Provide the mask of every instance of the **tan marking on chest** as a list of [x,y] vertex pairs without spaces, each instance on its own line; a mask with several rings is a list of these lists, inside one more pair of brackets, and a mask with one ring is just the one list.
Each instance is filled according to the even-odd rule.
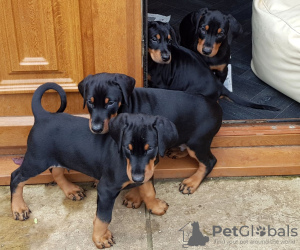
[[222,72],[225,68],[226,68],[227,64],[222,64],[220,65],[213,65],[209,66],[211,70],[217,70]]

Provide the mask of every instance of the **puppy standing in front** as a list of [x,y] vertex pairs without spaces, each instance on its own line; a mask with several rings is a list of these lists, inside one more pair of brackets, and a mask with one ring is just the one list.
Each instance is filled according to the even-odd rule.
[[[11,205],[13,216],[16,220],[25,220],[29,218],[30,211],[23,198],[23,187],[28,179],[35,176],[52,167],[61,167],[78,171],[99,180],[97,187],[97,209],[94,221],[93,236],[93,241],[98,248],[110,247],[114,243],[112,235],[108,228],[112,215],[113,206],[116,198],[122,189],[139,186],[140,192],[140,202],[144,201],[148,209],[154,214],[163,215],[169,207],[165,202],[155,198],[154,188],[150,180],[153,174],[159,155],[163,155],[166,149],[174,145],[178,139],[178,134],[174,124],[164,117],[135,114],[123,114],[110,121],[110,134],[102,135],[91,133],[88,127],[89,119],[74,116],[64,113],[52,113],[45,111],[41,105],[42,94],[49,89],[55,89],[61,97],[61,106],[58,112],[63,112],[66,106],[66,94],[58,84],[48,83],[39,87],[33,95],[32,106],[35,121],[28,137],[27,150],[22,165],[11,174]],[[62,189],[66,188],[67,181],[54,174],[54,178]]]

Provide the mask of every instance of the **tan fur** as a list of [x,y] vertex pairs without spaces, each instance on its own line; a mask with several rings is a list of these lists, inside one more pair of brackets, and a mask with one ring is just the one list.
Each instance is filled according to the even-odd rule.
[[148,51],[150,55],[152,60],[157,63],[162,64],[169,64],[171,61],[171,57],[170,55],[170,59],[166,62],[162,60],[161,52],[162,51],[158,50],[151,49],[149,47]]
[[187,150],[190,156],[191,157],[197,160],[199,164],[199,166],[196,172],[192,176],[188,178],[183,180],[183,181],[180,185],[180,189],[183,194],[191,194],[195,192],[201,183],[205,176],[206,166],[202,163],[198,161],[194,151],[189,148],[187,148]]
[[155,191],[153,185],[151,181],[147,181],[149,182],[146,182],[142,185],[138,187],[132,189],[126,194],[125,199],[123,202],[124,205],[130,208],[137,208],[141,205],[142,201],[144,201],[146,205],[147,209],[151,211],[151,213],[158,215],[162,215],[165,214],[168,208],[168,204],[165,202],[159,199],[155,198]]
[[15,191],[12,195],[11,208],[13,214],[13,218],[16,220],[25,220],[29,217],[30,211],[30,210],[25,202],[23,198],[23,187],[25,186],[25,182],[20,182],[22,183],[19,183]]
[[203,40],[199,38],[197,46],[197,51],[201,54],[208,57],[214,57],[218,52],[219,48],[221,44],[222,43],[215,43],[213,46],[211,54],[207,55],[203,54],[203,52],[202,51],[204,46],[205,40]]
[[128,208],[135,208],[135,209],[140,207],[143,201],[140,195],[139,191],[139,187],[135,187],[135,188],[130,189],[130,191],[126,194],[124,199],[123,201],[123,205],[124,205]]
[[96,216],[93,223],[93,234],[92,238],[96,246],[100,249],[104,248],[108,248],[112,246],[114,244],[113,239],[112,233],[108,230],[108,225],[110,224],[102,221]]
[[209,66],[211,70],[217,70],[222,72],[225,68],[226,68],[227,64],[222,64],[220,65],[213,65]]
[[143,184],[144,185],[139,186],[139,192],[142,199],[145,203],[148,210],[150,210],[150,212],[157,215],[161,215],[165,214],[168,208],[168,204],[165,202],[159,199],[155,198],[155,191],[153,185],[150,181],[147,182]]
[[[143,181],[144,183],[151,179],[154,173],[155,165],[154,163],[156,158],[154,158],[149,161],[148,165],[145,166],[145,170],[144,181]],[[126,169],[129,180],[133,182],[132,177],[132,167],[129,159],[125,159],[127,160],[127,169]]]
[[52,169],[52,175],[54,179],[54,180],[63,191],[67,198],[72,200],[75,201],[81,200],[86,196],[84,191],[82,188],[67,180],[64,174],[64,168],[59,167],[55,167],[53,168]]

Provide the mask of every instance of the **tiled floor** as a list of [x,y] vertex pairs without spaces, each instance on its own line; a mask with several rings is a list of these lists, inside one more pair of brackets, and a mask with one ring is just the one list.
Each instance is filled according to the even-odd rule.
[[240,37],[233,41],[231,48],[232,54],[233,87],[234,92],[238,95],[258,103],[262,103],[275,106],[282,110],[278,112],[266,111],[242,107],[226,100],[219,100],[223,110],[223,120],[265,119],[300,118],[300,104],[287,97],[266,84],[256,77],[250,67],[252,55],[251,26],[252,4],[252,0],[148,0],[148,12],[164,15],[171,15],[170,24],[177,30],[180,23],[183,17],[192,11],[205,7],[219,10],[226,14],[231,14],[242,24],[244,32]]

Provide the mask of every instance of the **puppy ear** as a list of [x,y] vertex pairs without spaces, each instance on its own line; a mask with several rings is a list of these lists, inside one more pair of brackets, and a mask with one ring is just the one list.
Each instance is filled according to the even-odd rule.
[[157,132],[158,142],[158,146],[159,154],[160,156],[164,156],[166,150],[174,145],[175,145],[178,140],[178,133],[176,127],[173,122],[169,121],[167,118],[159,116],[158,115],[153,125]]
[[118,151],[120,152],[122,147],[122,143],[124,132],[128,125],[127,120],[128,114],[124,113],[120,114],[117,117],[110,119],[109,124],[109,133],[110,135],[117,144],[118,146]]
[[243,30],[242,31],[242,26],[230,13],[229,15],[228,13],[227,18],[229,22],[228,39],[228,41],[229,45],[230,45],[233,39],[239,35],[242,34]]
[[84,100],[83,104],[83,108],[85,108],[87,96],[86,95],[88,86],[87,86],[92,75],[89,75],[83,79],[78,85],[78,89],[80,93]]
[[131,95],[135,86],[135,79],[129,76],[122,74],[116,74],[115,80],[113,82],[119,86],[122,92],[123,97],[125,104],[128,104],[130,95]]
[[195,34],[199,33],[198,32],[198,30],[201,18],[208,12],[208,8],[203,8],[199,10],[194,13],[192,17],[192,22],[194,26],[195,24]]

